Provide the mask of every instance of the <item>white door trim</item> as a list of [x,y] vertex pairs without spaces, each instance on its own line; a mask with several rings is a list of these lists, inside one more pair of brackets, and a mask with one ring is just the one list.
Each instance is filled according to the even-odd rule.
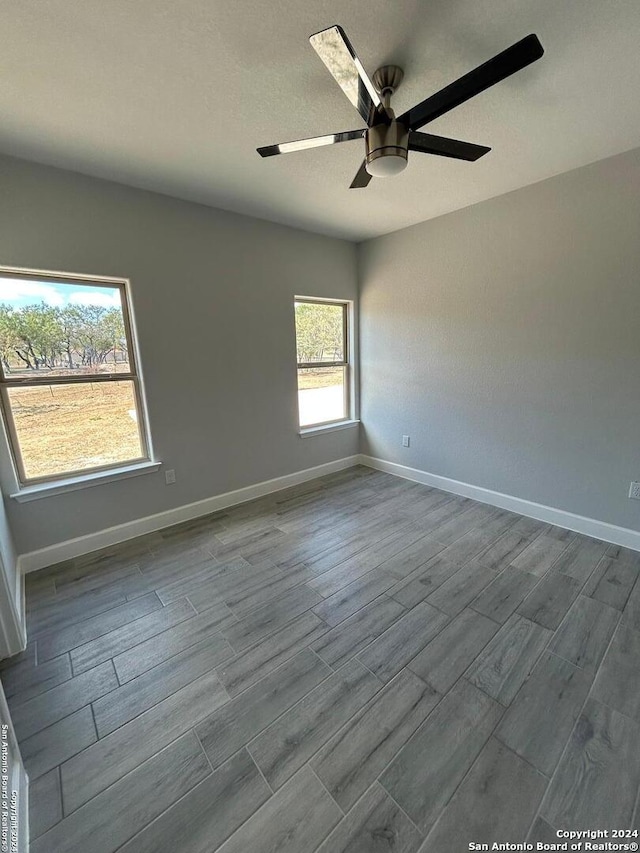
[[10,586],[4,563],[0,553],[0,659],[14,655],[26,648],[26,629],[25,620],[21,615],[24,611],[24,578],[20,572],[17,581],[19,585],[19,601],[16,602],[14,592]]

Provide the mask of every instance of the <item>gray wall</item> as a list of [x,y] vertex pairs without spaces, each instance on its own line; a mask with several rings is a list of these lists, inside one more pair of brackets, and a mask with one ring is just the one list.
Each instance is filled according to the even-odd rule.
[[[297,434],[297,412],[293,300],[295,294],[350,298],[357,296],[356,249],[353,244],[9,158],[0,157],[0,264],[130,277],[154,445],[157,457],[176,470],[177,484],[167,487],[160,472],[23,504],[7,501],[9,518],[20,553],[353,454],[358,450],[357,429],[301,440]],[[9,487],[6,453],[2,462],[4,491]]]
[[[630,528],[640,529],[640,503],[627,499],[629,482],[640,477],[640,148],[431,221],[361,244],[359,257],[360,305],[362,451],[377,457]],[[411,448],[401,448],[401,434],[411,435]]]

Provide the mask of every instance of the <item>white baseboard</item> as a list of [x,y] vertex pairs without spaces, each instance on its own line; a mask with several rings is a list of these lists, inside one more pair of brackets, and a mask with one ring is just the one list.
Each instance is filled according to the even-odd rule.
[[354,455],[327,463],[202,500],[66,541],[21,555],[17,561],[21,574],[38,570],[65,560],[80,556],[153,532],[282,490],[359,464],[359,455]]
[[622,527],[530,501],[413,468],[361,454],[358,460],[361,464],[410,480],[482,502],[586,535],[635,550],[640,551],[640,531]]
[[269,480],[109,528],[21,555],[18,559],[19,571],[24,574],[150,533],[282,490],[292,486],[361,464],[410,480],[489,504],[618,545],[640,551],[640,531],[621,527],[509,495],[362,454],[357,454],[287,475]]

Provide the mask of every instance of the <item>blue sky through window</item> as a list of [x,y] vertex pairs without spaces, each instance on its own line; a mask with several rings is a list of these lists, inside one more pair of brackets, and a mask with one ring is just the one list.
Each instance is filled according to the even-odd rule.
[[61,308],[71,305],[96,305],[106,308],[121,308],[120,293],[119,288],[97,287],[75,283],[58,283],[47,281],[40,281],[36,279],[0,277],[0,303],[19,309],[27,305],[39,304],[43,302],[48,305]]

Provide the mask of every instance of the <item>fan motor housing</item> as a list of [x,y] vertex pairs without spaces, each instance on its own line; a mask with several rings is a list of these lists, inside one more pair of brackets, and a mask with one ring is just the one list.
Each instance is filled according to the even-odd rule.
[[384,177],[399,173],[406,167],[408,155],[408,127],[394,119],[389,125],[382,124],[374,125],[367,130],[365,135],[366,147],[366,169],[369,174],[378,177]]

